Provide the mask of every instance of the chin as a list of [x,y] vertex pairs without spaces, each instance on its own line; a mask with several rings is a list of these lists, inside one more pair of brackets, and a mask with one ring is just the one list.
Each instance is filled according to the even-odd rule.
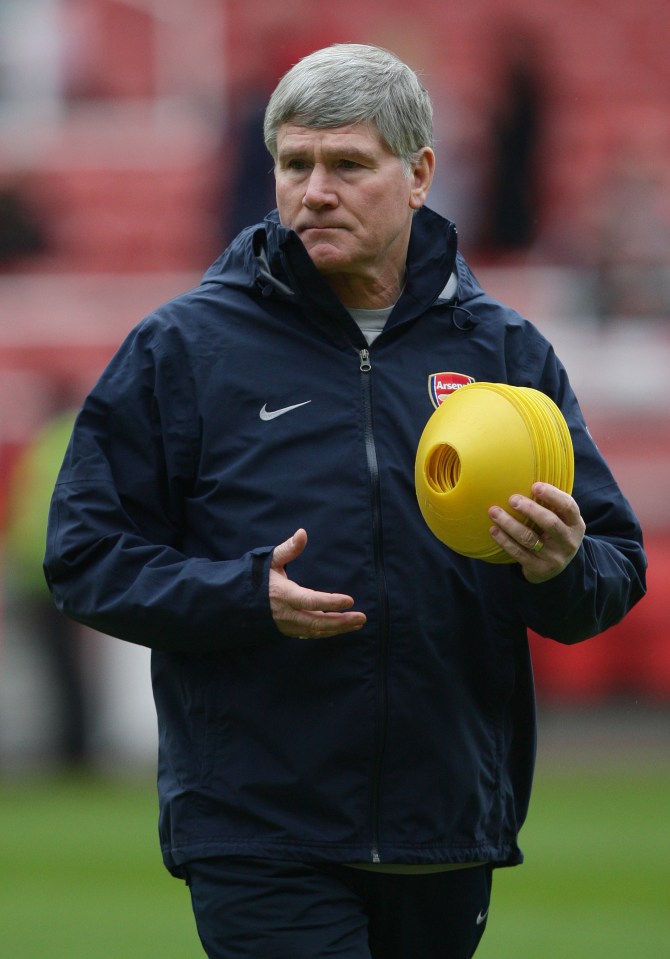
[[325,249],[319,245],[311,248],[307,245],[307,252],[318,270],[323,273],[342,272],[349,264],[349,258],[343,255],[341,251],[335,250],[331,248]]

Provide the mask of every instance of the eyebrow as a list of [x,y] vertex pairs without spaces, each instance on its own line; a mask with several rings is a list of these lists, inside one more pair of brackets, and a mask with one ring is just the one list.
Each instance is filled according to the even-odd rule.
[[[323,152],[327,159],[338,158],[369,163],[373,160],[371,153],[363,149],[350,145],[346,145],[340,148],[337,145],[332,148],[328,147]],[[286,146],[279,149],[278,154],[278,159],[283,162],[296,158],[300,159],[312,154],[312,151],[308,148],[297,146]]]

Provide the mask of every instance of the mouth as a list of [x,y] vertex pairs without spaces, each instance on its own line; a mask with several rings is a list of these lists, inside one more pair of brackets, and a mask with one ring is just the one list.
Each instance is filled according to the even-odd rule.
[[310,225],[303,226],[299,228],[298,232],[301,236],[307,233],[326,233],[343,229],[345,228],[337,224],[308,224]]

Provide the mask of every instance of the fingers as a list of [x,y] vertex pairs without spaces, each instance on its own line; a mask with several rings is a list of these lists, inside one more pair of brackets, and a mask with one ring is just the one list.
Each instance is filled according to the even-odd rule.
[[319,615],[315,615],[311,618],[300,617],[299,621],[291,624],[291,628],[285,632],[285,635],[295,636],[300,639],[318,639],[331,638],[339,635],[356,632],[362,629],[366,622],[364,614],[351,612],[351,614],[324,613]]
[[544,506],[559,520],[569,527],[578,527],[583,524],[578,505],[571,495],[549,484],[539,482],[534,484],[531,490],[533,496],[537,502],[533,500],[527,501],[535,506]]
[[283,567],[299,557],[304,550],[307,544],[307,534],[305,530],[300,528],[287,540],[280,544],[274,549],[273,556],[272,567],[278,569]]
[[280,577],[276,581],[271,577],[270,588],[271,598],[275,598],[289,607],[307,612],[342,612],[350,609],[354,603],[353,597],[344,594],[324,592],[310,589],[302,586],[290,579]]
[[488,512],[495,525],[490,530],[491,535],[496,542],[505,552],[519,563],[523,564],[532,561],[544,564],[548,561],[550,551],[547,547],[548,540],[544,533],[530,528],[515,520],[513,525],[509,521],[509,514],[495,506]]
[[304,529],[299,529],[287,540],[275,548],[269,576],[269,596],[272,615],[277,627],[284,635],[303,638],[329,637],[361,629],[367,620],[363,613],[351,610],[355,600],[349,595],[319,591],[306,588],[288,578],[284,567],[301,555],[307,543],[307,535]]
[[510,507],[521,516],[522,520],[497,506],[490,507],[489,516],[494,524],[490,530],[491,536],[508,555],[521,564],[525,577],[532,582],[541,582],[552,578],[560,573],[576,555],[584,535],[585,525],[576,502],[570,495],[548,484],[536,482],[532,489],[533,499],[519,495],[512,496],[509,501]]
[[531,520],[542,532],[543,542],[564,545],[572,555],[579,549],[585,533],[586,527],[577,503],[571,495],[546,483],[536,483],[532,488],[532,493],[536,500],[528,499],[523,505],[517,504],[517,509],[523,508]]
[[353,597],[344,594],[323,592],[308,589],[299,585],[271,568],[269,590],[271,611],[277,627],[284,635],[306,638],[328,637],[361,629],[366,621],[364,613],[350,610],[354,603]]

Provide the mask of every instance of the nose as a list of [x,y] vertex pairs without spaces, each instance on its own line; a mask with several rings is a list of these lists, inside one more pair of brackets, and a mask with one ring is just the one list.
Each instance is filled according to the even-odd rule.
[[336,207],[339,202],[330,173],[319,165],[315,165],[310,173],[302,202],[305,207],[312,210],[327,207]]

